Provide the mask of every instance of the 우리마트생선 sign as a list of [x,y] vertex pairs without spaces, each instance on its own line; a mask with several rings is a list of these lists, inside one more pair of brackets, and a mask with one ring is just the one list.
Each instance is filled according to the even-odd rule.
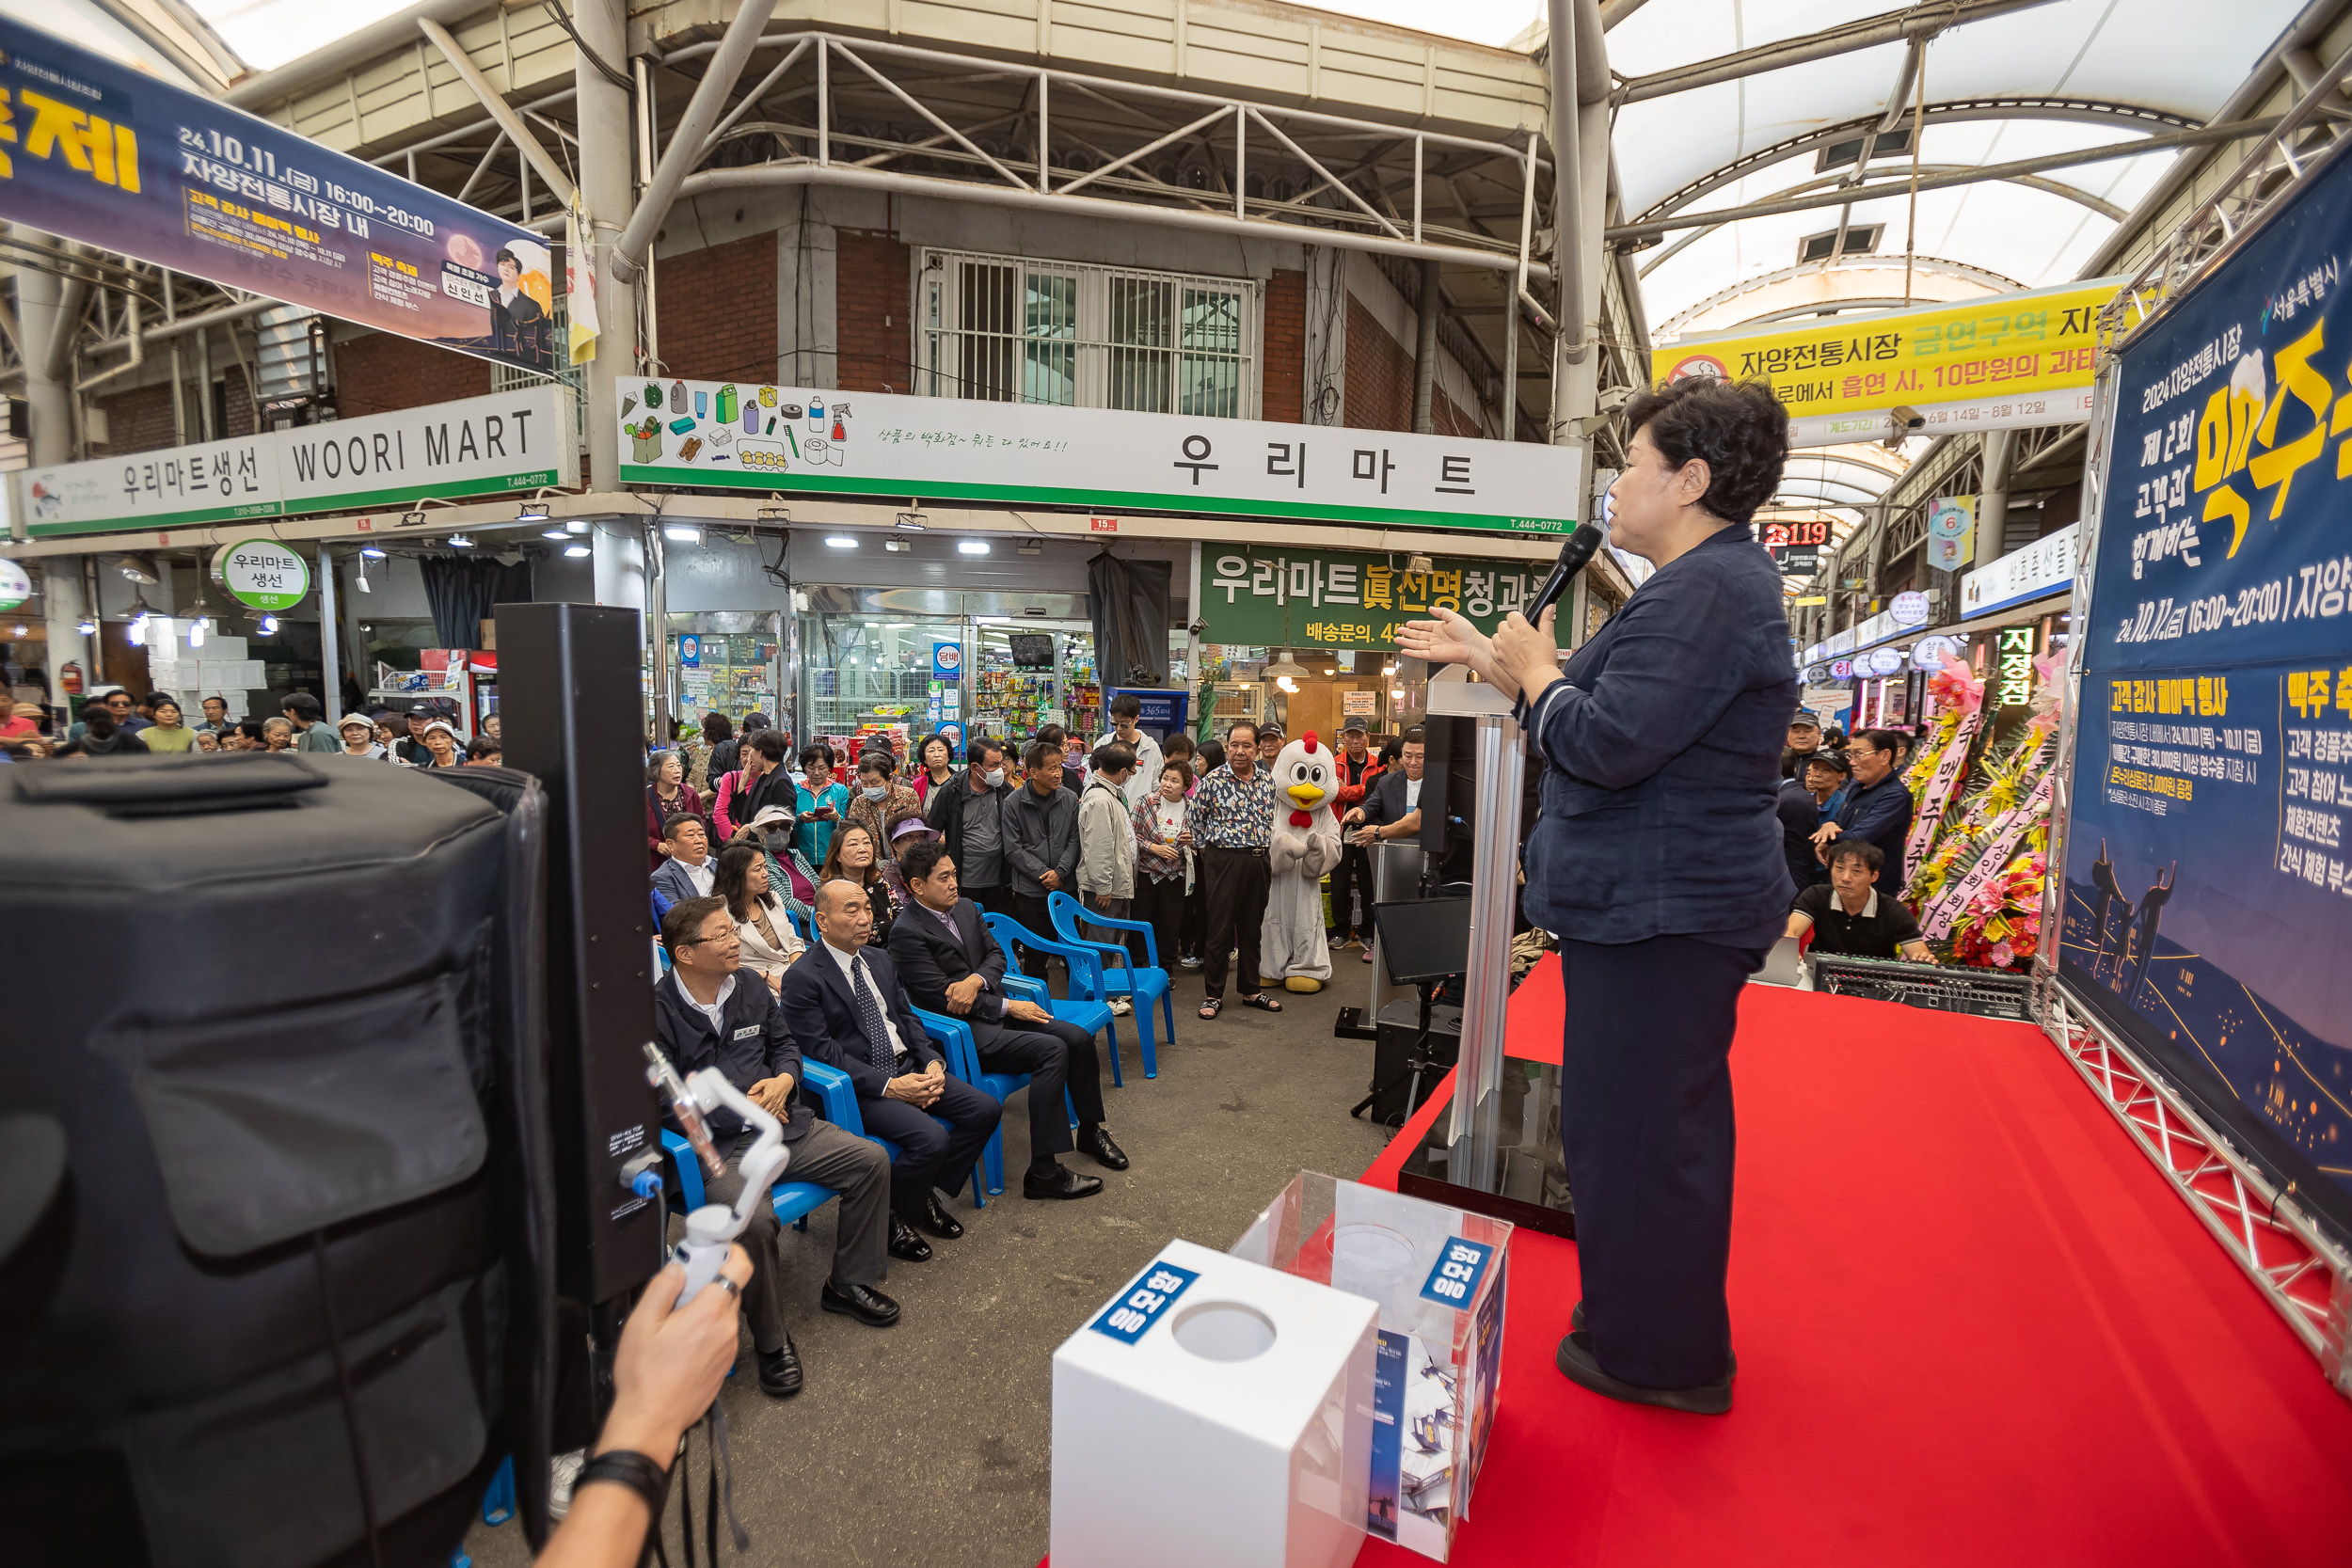
[[243,112],[142,74],[45,32],[0,19],[0,217],[345,320],[543,374],[555,370],[551,256],[545,238]]
[[1406,571],[1394,556],[1248,546],[1203,546],[1200,617],[1208,623],[1204,640],[1225,645],[1370,649],[1394,646],[1401,622],[1426,617],[1434,607],[1454,610],[1489,633],[1513,610],[1522,610],[1549,571],[1543,563],[1438,556],[1428,573]]
[[274,612],[293,608],[309,594],[310,570],[302,555],[276,540],[254,538],[223,547],[215,556],[213,575],[234,598],[250,608]]
[[1582,511],[1582,455],[1578,448],[1220,419],[915,396],[626,377],[616,386],[622,424],[616,467],[621,483],[946,499],[1086,509],[1262,517],[1554,535],[1572,531]]

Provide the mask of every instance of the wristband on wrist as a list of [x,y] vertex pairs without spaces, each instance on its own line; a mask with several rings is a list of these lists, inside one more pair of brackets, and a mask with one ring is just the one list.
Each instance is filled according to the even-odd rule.
[[669,1474],[661,1465],[642,1452],[615,1449],[596,1455],[586,1464],[577,1479],[576,1487],[600,1482],[624,1485],[634,1491],[644,1499],[652,1517],[659,1519],[666,1495]]

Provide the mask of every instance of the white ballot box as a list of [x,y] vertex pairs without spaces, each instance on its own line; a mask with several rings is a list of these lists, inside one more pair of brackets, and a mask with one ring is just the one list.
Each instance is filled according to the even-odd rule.
[[1448,1558],[1490,1433],[1500,1376],[1510,1223],[1312,1172],[1300,1172],[1232,1248],[1233,1255],[1365,1298],[1378,1307],[1378,1361],[1375,1383],[1375,1421],[1366,1484],[1369,1532],[1440,1561]]
[[1059,1568],[1342,1568],[1354,1560],[1365,1533],[1377,1304],[1183,1241],[1173,1242],[1054,1354],[1051,1560]]

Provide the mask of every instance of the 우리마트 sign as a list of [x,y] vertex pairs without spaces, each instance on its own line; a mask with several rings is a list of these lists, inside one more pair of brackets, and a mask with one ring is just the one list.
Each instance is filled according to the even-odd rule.
[[550,252],[544,238],[221,103],[151,78],[46,33],[0,19],[0,217],[347,321],[541,373],[554,371]]

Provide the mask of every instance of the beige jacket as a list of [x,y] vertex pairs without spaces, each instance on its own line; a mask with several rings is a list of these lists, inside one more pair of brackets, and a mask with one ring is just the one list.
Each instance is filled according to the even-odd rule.
[[1127,899],[1134,894],[1136,847],[1130,808],[1122,791],[1098,775],[1091,779],[1080,800],[1078,890],[1103,897]]

